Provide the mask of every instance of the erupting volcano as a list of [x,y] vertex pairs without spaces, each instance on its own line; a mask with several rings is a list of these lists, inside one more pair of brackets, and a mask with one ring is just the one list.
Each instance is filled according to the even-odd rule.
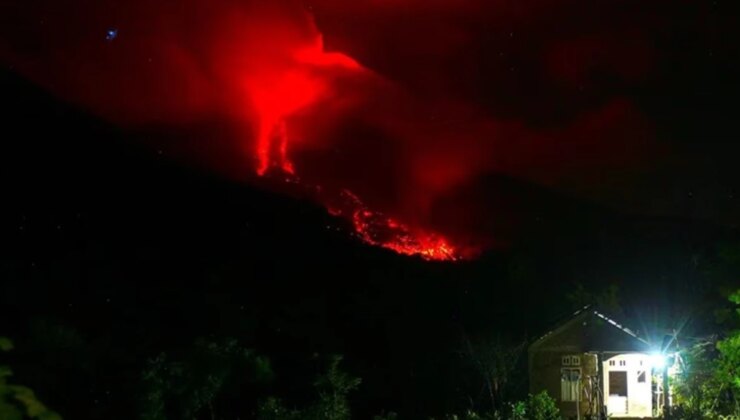
[[[323,36],[317,33],[313,42],[306,46],[295,50],[283,63],[265,68],[246,77],[246,88],[258,116],[258,129],[256,135],[256,153],[258,161],[257,174],[262,175],[273,165],[290,174],[294,174],[294,167],[288,157],[289,138],[287,133],[286,118],[306,107],[313,105],[327,93],[326,81],[319,78],[314,72],[323,67],[337,67],[353,70],[359,70],[361,66],[348,56],[338,53],[328,53],[324,51]],[[277,141],[277,156],[270,155]]]
[[[431,233],[418,229],[412,229],[407,225],[380,212],[371,210],[354,193],[344,188],[337,197],[328,200],[340,203],[335,206],[324,202],[329,213],[335,216],[348,218],[354,228],[356,236],[366,243],[391,250],[403,255],[418,256],[427,260],[452,261],[463,258],[447,239],[436,233]],[[288,155],[289,138],[287,132],[287,123],[281,119],[271,130],[260,130],[256,153],[258,158],[257,175],[264,176],[269,169],[283,173],[283,179],[292,183],[300,183],[300,178],[296,176],[295,168]]]
[[[307,46],[297,49],[277,66],[271,66],[269,71],[254,72],[245,78],[247,91],[258,118],[256,132],[255,153],[257,162],[256,173],[261,177],[269,170],[283,172],[291,182],[299,182],[297,170],[289,155],[291,141],[288,123],[291,116],[322,101],[331,101],[330,88],[326,78],[321,78],[322,70],[343,70],[351,72],[367,72],[352,58],[344,54],[324,51],[323,35],[317,33],[313,41]],[[342,205],[332,208],[323,200],[332,215],[349,218],[357,237],[369,244],[392,250],[403,255],[417,255],[428,260],[455,260],[460,258],[449,240],[437,234],[425,232],[419,228],[414,229],[380,212],[371,210],[350,189],[342,188],[338,198]],[[338,200],[328,197],[324,198],[333,201]]]
[[[370,244],[383,247],[404,255],[418,255],[427,260],[456,260],[460,258],[455,248],[441,235],[419,231],[413,232],[408,226],[379,212],[373,211],[364,206],[361,200],[348,190],[344,190],[341,195],[350,204],[351,218],[354,228],[359,238]],[[333,214],[344,215],[341,210],[330,210]]]
[[[539,223],[540,216],[530,217],[518,207],[532,206],[526,197],[520,203],[503,193],[500,181],[536,186],[606,203],[614,199],[603,185],[614,176],[624,183],[624,167],[636,169],[654,164],[648,157],[655,150],[652,124],[633,98],[651,72],[653,18],[637,19],[622,13],[622,2],[608,2],[615,13],[594,4],[594,14],[608,16],[603,23],[582,20],[582,4],[575,2],[535,2],[525,5],[479,0],[399,0],[394,2],[321,0],[184,0],[176,2],[126,1],[72,2],[41,0],[8,3],[0,30],[0,58],[8,67],[64,100],[116,125],[127,138],[144,141],[163,158],[178,159],[230,178],[292,193],[297,184],[325,208],[348,222],[357,238],[366,243],[430,260],[457,260],[484,248],[509,243],[524,224]],[[562,29],[585,25],[582,31]],[[559,20],[550,17],[558,9]]]
[[[368,208],[359,197],[347,189],[343,189],[337,194],[330,196],[319,186],[312,189],[323,192],[319,200],[326,206],[328,212],[334,216],[345,218],[349,220],[355,232],[355,236],[368,244],[385,248],[396,252],[401,255],[418,256],[426,260],[453,261],[463,257],[448,240],[439,234],[427,232],[419,228],[415,229],[383,213]],[[256,154],[258,158],[257,175],[264,176],[269,170],[278,172],[287,183],[301,184],[300,177],[296,176],[295,168],[288,155],[289,138],[287,132],[287,123],[282,119],[257,145]]]

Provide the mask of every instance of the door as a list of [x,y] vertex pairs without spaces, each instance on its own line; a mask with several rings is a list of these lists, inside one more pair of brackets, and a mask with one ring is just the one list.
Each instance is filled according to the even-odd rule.
[[609,393],[607,406],[609,414],[628,414],[628,390],[627,371],[609,371]]

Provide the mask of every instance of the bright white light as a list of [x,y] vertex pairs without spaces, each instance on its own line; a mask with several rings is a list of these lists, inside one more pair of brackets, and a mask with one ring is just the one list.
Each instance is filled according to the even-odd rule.
[[661,354],[655,354],[651,355],[651,364],[654,369],[660,370],[664,368],[666,363],[665,358],[665,356]]

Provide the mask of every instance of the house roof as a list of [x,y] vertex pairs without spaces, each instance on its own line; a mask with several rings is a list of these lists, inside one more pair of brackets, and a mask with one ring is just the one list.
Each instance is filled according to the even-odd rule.
[[591,305],[587,305],[575,312],[570,317],[559,323],[551,330],[547,332],[534,341],[530,346],[530,349],[538,346],[552,337],[563,331],[577,322],[589,316],[594,316],[604,321],[619,331],[628,335],[642,344],[648,346],[648,342],[640,337],[630,329],[617,322],[596,309]]

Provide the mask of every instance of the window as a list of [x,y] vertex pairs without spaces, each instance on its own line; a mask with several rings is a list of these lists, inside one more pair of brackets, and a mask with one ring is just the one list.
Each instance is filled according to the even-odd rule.
[[610,371],[609,374],[609,395],[627,396],[627,371]]
[[615,362],[614,360],[610,360],[609,363],[610,366],[615,366]]
[[576,355],[568,355],[562,357],[562,365],[565,366],[580,366],[580,356]]
[[619,362],[619,366],[626,366],[626,360],[620,360]]
[[578,395],[580,388],[580,384],[581,372],[580,368],[561,368],[561,401],[575,401],[579,400]]
[[642,371],[638,371],[637,382],[640,383],[645,383],[646,381],[646,374],[644,370]]

